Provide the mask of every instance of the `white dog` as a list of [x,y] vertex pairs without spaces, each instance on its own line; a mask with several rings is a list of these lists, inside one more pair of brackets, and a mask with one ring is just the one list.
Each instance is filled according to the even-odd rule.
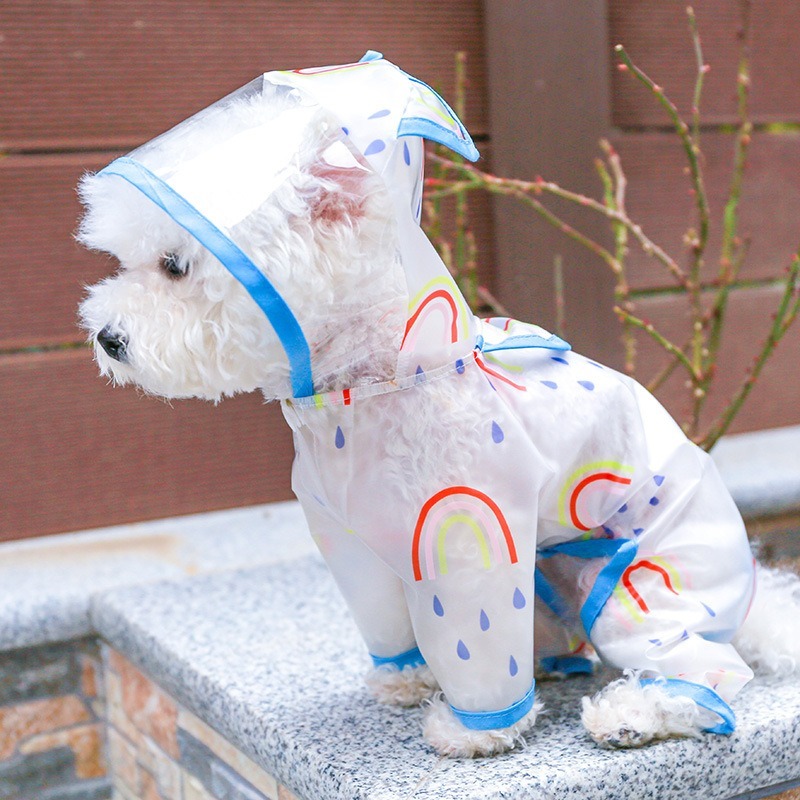
[[[794,579],[763,572],[753,606],[754,566],[740,517],[708,457],[688,442],[657,402],[634,382],[570,351],[568,344],[537,327],[505,319],[476,320],[419,226],[424,137],[435,139],[473,160],[478,154],[462,125],[435,92],[372,52],[355,65],[267,74],[83,182],[82,242],[119,258],[120,272],[91,289],[80,310],[103,373],[159,396],[219,398],[253,389],[280,401],[297,443],[293,482],[313,534],[352,611],[375,663],[368,682],[380,700],[407,705],[427,701],[425,736],[438,752],[452,756],[486,755],[511,749],[535,719],[534,673],[591,672],[594,650],[606,664],[631,671],[584,705],[583,720],[592,738],[608,746],[636,746],[662,737],[734,730],[730,700],[753,675],[741,656],[773,669],[792,668],[800,658],[799,595]],[[772,613],[793,603],[793,613]]]

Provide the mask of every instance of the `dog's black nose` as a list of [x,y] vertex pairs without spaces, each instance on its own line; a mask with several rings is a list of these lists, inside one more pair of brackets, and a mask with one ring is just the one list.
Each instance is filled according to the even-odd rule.
[[106,353],[113,359],[122,362],[125,360],[126,352],[126,342],[122,336],[111,331],[110,327],[106,326],[96,336],[97,341]]

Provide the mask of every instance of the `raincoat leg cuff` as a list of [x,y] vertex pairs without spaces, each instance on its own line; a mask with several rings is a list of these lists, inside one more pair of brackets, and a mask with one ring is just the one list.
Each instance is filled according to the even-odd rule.
[[736,726],[735,714],[731,707],[713,690],[703,685],[678,679],[642,679],[641,684],[658,683],[670,696],[684,696],[690,698],[698,705],[710,711],[720,717],[720,722],[713,726],[705,728],[706,732],[725,735],[733,733]]
[[535,699],[535,682],[526,695],[520,700],[508,707],[497,711],[483,712],[464,711],[451,706],[453,713],[466,728],[474,730],[487,730],[507,728],[522,719],[533,707]]
[[387,657],[377,656],[370,654],[374,667],[389,666],[393,666],[400,670],[406,667],[417,667],[425,664],[425,660],[418,648],[415,647],[407,651],[394,656]]

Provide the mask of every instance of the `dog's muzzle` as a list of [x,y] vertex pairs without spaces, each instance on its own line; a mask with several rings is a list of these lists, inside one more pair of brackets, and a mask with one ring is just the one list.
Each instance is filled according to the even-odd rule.
[[107,325],[97,334],[96,339],[98,343],[110,358],[122,363],[127,360],[126,348],[127,342],[123,336],[114,332]]

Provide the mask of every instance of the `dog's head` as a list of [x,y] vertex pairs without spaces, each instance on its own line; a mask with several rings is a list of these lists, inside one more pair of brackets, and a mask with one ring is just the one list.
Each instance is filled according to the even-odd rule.
[[455,118],[443,124],[445,104],[430,90],[380,58],[341,67],[265,75],[82,182],[79,191],[87,209],[78,236],[85,245],[111,253],[121,264],[118,273],[93,287],[81,307],[81,321],[90,334],[101,371],[120,383],[135,383],[148,392],[167,397],[194,396],[211,399],[259,388],[269,397],[298,396],[393,378],[407,317],[409,289],[402,231],[418,220],[423,154],[420,136],[443,140],[474,158],[472,143]]

